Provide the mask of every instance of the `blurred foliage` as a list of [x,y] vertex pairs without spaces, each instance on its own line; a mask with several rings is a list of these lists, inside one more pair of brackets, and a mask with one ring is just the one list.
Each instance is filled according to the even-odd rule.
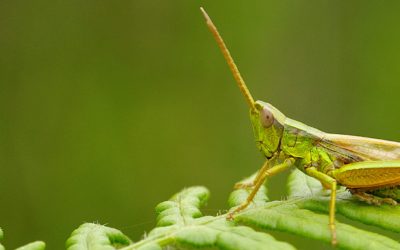
[[[86,221],[100,221],[125,232],[132,238],[137,238],[154,225],[152,207],[173,192],[185,186],[200,184],[215,190],[207,213],[216,214],[217,208],[226,207],[225,199],[235,181],[257,169],[263,160],[255,147],[245,104],[199,12],[199,5],[205,7],[222,33],[255,97],[272,103],[290,117],[328,132],[352,134],[400,141],[397,112],[400,74],[400,34],[398,30],[400,3],[396,1],[237,1],[64,1],[20,1],[2,0],[0,4],[0,201],[0,224],[6,232],[4,245],[12,248],[37,239],[45,240],[49,249],[61,249],[66,236],[79,224]],[[283,189],[281,176],[272,181],[271,191]],[[271,194],[273,199],[286,195],[284,191]],[[291,239],[303,245],[302,238]]]

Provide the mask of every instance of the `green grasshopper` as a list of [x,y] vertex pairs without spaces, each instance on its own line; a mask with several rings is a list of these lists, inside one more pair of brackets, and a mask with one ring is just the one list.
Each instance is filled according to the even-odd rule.
[[329,217],[329,225],[333,245],[337,244],[335,221],[336,186],[344,186],[356,197],[371,204],[379,205],[385,203],[396,205],[400,198],[400,143],[390,141],[347,135],[329,134],[289,118],[269,103],[254,100],[217,29],[206,12],[202,7],[201,9],[209,28],[216,40],[229,66],[238,85],[250,108],[250,117],[258,149],[265,155],[266,160],[253,181],[245,184],[238,184],[234,187],[253,187],[248,199],[234,210],[228,214],[228,218],[232,219],[234,214],[246,208],[252,201],[257,192],[266,179],[295,166],[306,174],[320,181],[323,187],[330,190]]

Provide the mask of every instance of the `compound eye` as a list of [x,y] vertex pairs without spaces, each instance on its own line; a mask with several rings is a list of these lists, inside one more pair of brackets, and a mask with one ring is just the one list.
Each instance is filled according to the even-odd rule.
[[260,117],[261,123],[264,128],[268,128],[271,127],[274,121],[274,117],[270,110],[266,108],[264,108],[260,113]]

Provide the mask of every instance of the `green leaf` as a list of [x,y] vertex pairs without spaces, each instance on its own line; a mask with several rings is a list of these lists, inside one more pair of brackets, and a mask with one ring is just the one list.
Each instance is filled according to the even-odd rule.
[[[276,230],[288,232],[312,239],[324,241],[329,244],[331,241],[331,234],[328,225],[328,216],[315,213],[306,209],[302,209],[295,203],[290,204],[290,202],[284,201],[282,202],[273,202],[267,206],[260,208],[251,210],[238,216],[236,219],[238,222],[254,226],[258,228]],[[400,249],[399,243],[385,236],[359,229],[349,225],[341,223],[336,223],[337,233],[338,247],[348,249]]]
[[[329,243],[331,242],[331,234],[328,225],[328,216],[315,213],[311,211],[303,209],[305,204],[310,204],[309,201],[314,201],[317,197],[322,201],[321,203],[315,202],[320,206],[324,207],[323,211],[327,212],[329,200],[329,193],[322,189],[321,184],[316,180],[305,175],[301,172],[296,170],[291,175],[288,182],[289,192],[291,199],[284,201],[267,202],[264,206],[260,206],[248,209],[236,216],[236,222],[242,223],[256,228],[272,230],[284,231],[313,239],[320,240]],[[338,223],[337,226],[338,233],[339,247],[350,249],[373,249],[378,246],[384,249],[394,249],[399,246],[397,242],[384,236],[372,233],[344,224]],[[342,189],[339,189],[339,197],[350,197],[349,193]],[[351,237],[356,236],[357,242]]]
[[[2,229],[0,227],[0,240],[2,240],[4,236]],[[3,245],[0,243],[0,250],[4,250],[5,249]]]
[[[44,250],[45,248],[45,243],[41,241],[36,241],[31,243],[30,243],[20,247],[15,250]],[[2,230],[0,227],[0,240],[2,240],[4,235]],[[5,248],[1,243],[0,246],[0,250],[5,250]]]
[[[292,245],[275,239],[264,231],[276,230],[331,244],[331,234],[328,224],[328,208],[330,196],[330,192],[323,189],[319,182],[295,169],[290,175],[288,181],[288,187],[289,199],[280,201],[268,201],[266,188],[262,187],[248,208],[236,214],[233,221],[228,221],[226,214],[215,216],[204,216],[200,209],[208,202],[209,192],[205,187],[192,187],[183,190],[167,201],[161,203],[156,207],[157,219],[156,227],[142,240],[122,248],[122,250],[159,250],[168,247],[175,249],[209,248],[239,250],[268,249],[295,249]],[[372,206],[355,200],[348,191],[342,188],[338,190],[337,201],[337,212],[351,219],[367,224],[373,225],[396,232],[400,231],[400,208],[389,206]],[[351,225],[336,221],[337,231],[338,249],[400,249],[400,242],[386,236],[364,230]],[[245,188],[246,184],[241,186],[245,187],[234,191],[230,195],[228,202],[232,209],[247,200],[252,188]],[[242,182],[249,183],[254,179],[254,175]],[[101,239],[96,237],[96,241]]]
[[[336,210],[338,214],[341,214],[349,218],[366,224],[375,226],[395,232],[400,232],[400,206],[383,205],[379,206],[372,205],[359,201],[350,195],[351,194],[343,189],[338,191],[336,206]],[[310,198],[298,203],[298,205],[304,208],[320,212],[328,212],[329,202],[329,193],[325,192],[318,181],[304,174],[300,171],[294,171],[289,178],[289,193],[291,197],[301,197],[301,194],[297,193],[297,190],[301,190],[301,188],[307,187],[306,192],[308,193],[302,196]]]
[[199,209],[202,206],[207,202],[209,196],[209,192],[206,188],[202,187],[194,187],[186,189],[175,195],[168,201],[160,203],[156,208],[156,213],[158,214],[157,221],[157,226],[162,227],[162,226],[177,225],[186,225],[192,223],[194,219],[202,215]]
[[[387,205],[377,206],[367,204],[357,200],[348,192],[343,188],[338,190],[336,202],[337,206],[336,210],[338,214],[341,214],[349,218],[360,222],[396,232],[400,232],[400,207]],[[296,169],[289,177],[288,184],[289,197],[293,200],[298,199],[296,206],[301,209],[306,209],[314,211],[328,213],[329,201],[329,192],[323,189],[320,183],[316,180],[308,176]],[[337,222],[337,229],[339,246],[349,249],[400,249],[400,243],[385,236],[372,233],[352,227],[343,227],[343,224]],[[316,238],[316,233],[310,230],[309,238]],[[326,216],[325,221],[329,220]]]
[[[245,250],[270,249],[281,249],[290,250],[294,249],[290,244],[278,241],[271,236],[265,233],[256,231],[246,226],[237,226],[234,222],[226,220],[226,215],[218,216],[203,216],[200,209],[207,201],[209,196],[209,191],[203,187],[191,187],[183,190],[174,196],[169,200],[161,203],[156,207],[157,219],[157,227],[150,232],[146,238],[127,247],[122,250],[142,249],[160,249],[169,246],[174,246],[183,249],[216,247],[220,249]],[[232,200],[239,200],[243,192],[233,195]],[[261,193],[259,197],[263,196]]]
[[[280,231],[331,244],[331,232],[328,225],[329,218],[328,211],[330,196],[330,191],[325,190],[318,181],[304,174],[297,169],[290,174],[287,184],[289,196],[287,200],[275,201],[269,201],[266,188],[262,187],[252,201],[248,208],[235,214],[233,221],[227,221],[227,214],[212,216],[202,215],[201,208],[208,202],[209,192],[205,187],[193,187],[187,188],[173,196],[167,201],[162,202],[156,206],[156,227],[147,234],[142,240],[132,243],[128,237],[118,230],[94,223],[85,223],[73,232],[66,243],[67,250],[151,250],[174,249],[200,249],[247,250],[261,250],[268,249],[289,250],[296,249],[291,244],[279,241],[265,231]],[[337,213],[355,221],[378,227],[384,230],[400,233],[400,206],[391,206],[387,205],[377,206],[371,205],[358,201],[344,188],[339,188],[337,194]],[[336,220],[338,249],[360,249],[364,250],[373,249],[400,249],[400,244],[397,237],[393,239],[387,236],[365,230]],[[241,188],[232,192],[227,202],[232,210],[247,200],[252,189],[241,184]],[[46,245],[42,242],[32,242],[16,250],[43,250]],[[241,183],[248,184],[254,179],[254,175]],[[0,228],[0,241],[3,237],[3,233]],[[4,250],[4,246],[0,245],[0,250]]]
[[162,250],[162,249],[159,244],[152,242],[154,243],[149,243],[142,246],[136,249],[141,250]]
[[37,242],[33,242],[18,248],[15,250],[44,250],[46,245],[44,244],[46,243],[39,241],[35,241]]
[[119,230],[108,227],[102,225],[91,223],[85,223],[73,232],[68,240],[67,239],[66,246],[67,250],[111,250],[118,249],[131,243],[130,239],[121,232]]

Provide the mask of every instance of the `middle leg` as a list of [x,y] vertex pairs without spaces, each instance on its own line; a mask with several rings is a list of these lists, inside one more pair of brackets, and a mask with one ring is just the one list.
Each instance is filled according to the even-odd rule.
[[329,225],[331,233],[331,241],[332,245],[336,245],[338,243],[337,242],[335,219],[336,194],[337,184],[336,180],[329,176],[323,173],[318,171],[315,167],[310,167],[305,170],[307,174],[319,180],[323,185],[325,187],[329,188],[331,191],[329,210]]

